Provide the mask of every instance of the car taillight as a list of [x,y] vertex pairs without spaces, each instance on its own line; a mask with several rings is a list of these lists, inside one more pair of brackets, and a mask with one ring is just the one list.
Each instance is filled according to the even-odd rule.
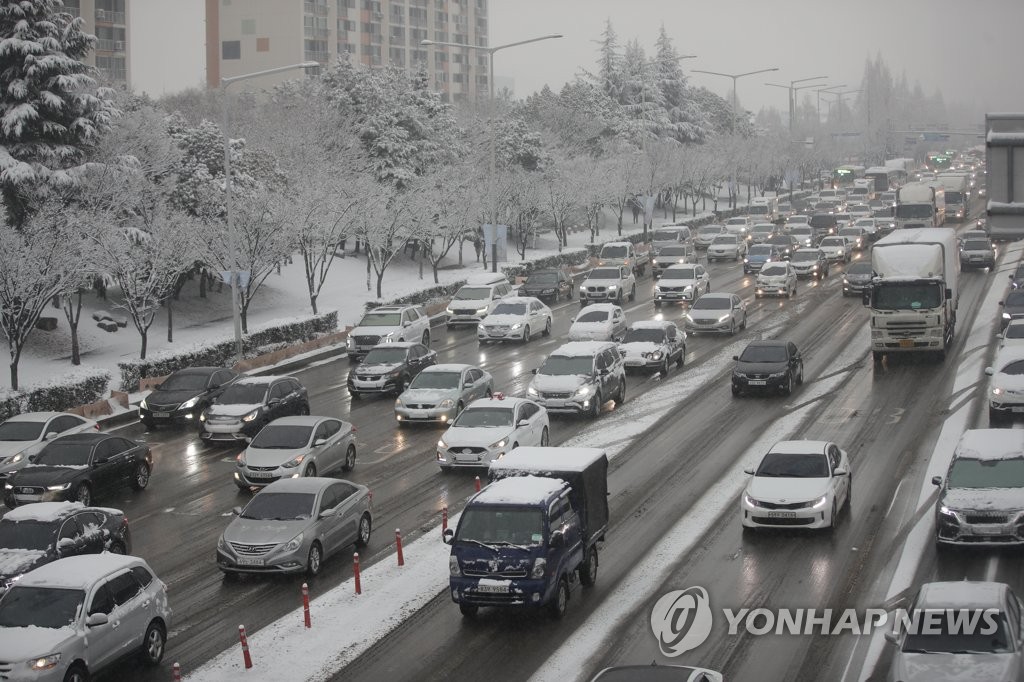
[[99,431],[100,429],[100,427],[99,423],[95,423],[97,424],[94,424],[94,430]]

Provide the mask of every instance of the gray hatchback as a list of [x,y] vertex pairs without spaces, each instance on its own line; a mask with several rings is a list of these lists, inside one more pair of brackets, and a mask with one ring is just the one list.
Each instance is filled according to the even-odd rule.
[[350,470],[355,466],[356,459],[355,428],[352,424],[335,418],[319,416],[290,416],[277,419],[264,427],[237,457],[237,469],[234,474],[234,482],[241,490],[266,486],[281,478],[308,477]]
[[217,564],[226,577],[239,573],[296,573],[305,571],[310,577],[319,573],[324,559],[351,544],[361,548],[369,542],[372,524],[369,491],[365,486],[334,478],[304,477],[281,479],[263,489],[243,508],[236,507],[233,511],[236,515],[218,540]]

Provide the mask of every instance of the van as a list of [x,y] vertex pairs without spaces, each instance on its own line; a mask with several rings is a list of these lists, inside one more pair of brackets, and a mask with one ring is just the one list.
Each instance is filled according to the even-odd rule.
[[466,284],[455,293],[446,310],[447,317],[446,324],[449,327],[462,324],[476,325],[487,315],[491,312],[500,300],[512,294],[512,285],[502,277],[500,280],[489,283],[477,284]]
[[775,222],[779,220],[779,203],[777,197],[757,197],[752,200],[747,210],[747,214],[756,219],[757,222],[765,221],[770,222]]

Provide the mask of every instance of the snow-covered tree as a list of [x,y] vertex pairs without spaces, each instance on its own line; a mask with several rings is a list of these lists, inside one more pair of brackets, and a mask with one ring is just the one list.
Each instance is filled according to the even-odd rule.
[[49,189],[65,191],[75,185],[87,152],[118,113],[110,100],[110,90],[98,89],[88,67],[82,61],[93,47],[96,38],[83,32],[83,19],[63,11],[61,0],[1,0],[0,5],[0,189],[9,219],[16,226],[22,226],[36,205]]
[[707,134],[705,113],[701,109],[689,86],[679,61],[680,56],[662,24],[655,44],[656,48],[652,67],[655,73],[655,79],[670,126],[667,133],[679,142],[699,142],[704,140]]
[[609,18],[606,23],[600,39],[596,41],[598,45],[598,63],[597,84],[605,94],[611,97],[616,97],[615,93],[621,92],[621,85],[623,57],[618,40],[618,36]]
[[422,179],[423,187],[424,216],[427,220],[422,233],[428,244],[428,257],[432,267],[434,283],[439,284],[438,268],[440,263],[457,244],[461,247],[463,242],[473,237],[479,224],[477,218],[484,210],[485,197],[480,191],[472,172],[466,163],[457,166],[440,167]]
[[371,291],[371,268],[375,278],[377,299],[382,298],[384,275],[388,268],[402,251],[408,241],[417,234],[420,226],[414,220],[418,215],[414,209],[420,198],[418,184],[413,182],[406,191],[400,191],[385,184],[381,185],[377,191],[364,196],[357,218],[355,234],[365,245],[368,259],[366,284],[367,290]]

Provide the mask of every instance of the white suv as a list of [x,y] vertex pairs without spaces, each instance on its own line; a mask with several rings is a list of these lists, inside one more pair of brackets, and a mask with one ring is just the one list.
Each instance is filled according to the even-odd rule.
[[584,414],[593,418],[599,416],[603,403],[613,398],[618,405],[625,400],[625,380],[624,361],[616,344],[611,342],[590,341],[567,343],[552,353],[539,368],[534,370],[535,376],[527,390],[527,396],[551,412]]
[[511,284],[506,281],[500,281],[491,283],[479,284],[468,284],[462,287],[455,293],[446,310],[448,326],[466,324],[475,326],[485,317],[493,311],[501,299],[513,294]]
[[375,346],[381,343],[402,341],[419,342],[429,346],[430,340],[430,320],[421,306],[410,305],[379,306],[367,312],[357,326],[350,331],[347,340],[347,347],[350,360],[361,359]]
[[86,681],[101,670],[127,655],[139,655],[145,665],[156,666],[161,662],[171,621],[165,586],[142,558],[104,553],[69,557],[47,564],[24,575],[0,601],[0,680]]

